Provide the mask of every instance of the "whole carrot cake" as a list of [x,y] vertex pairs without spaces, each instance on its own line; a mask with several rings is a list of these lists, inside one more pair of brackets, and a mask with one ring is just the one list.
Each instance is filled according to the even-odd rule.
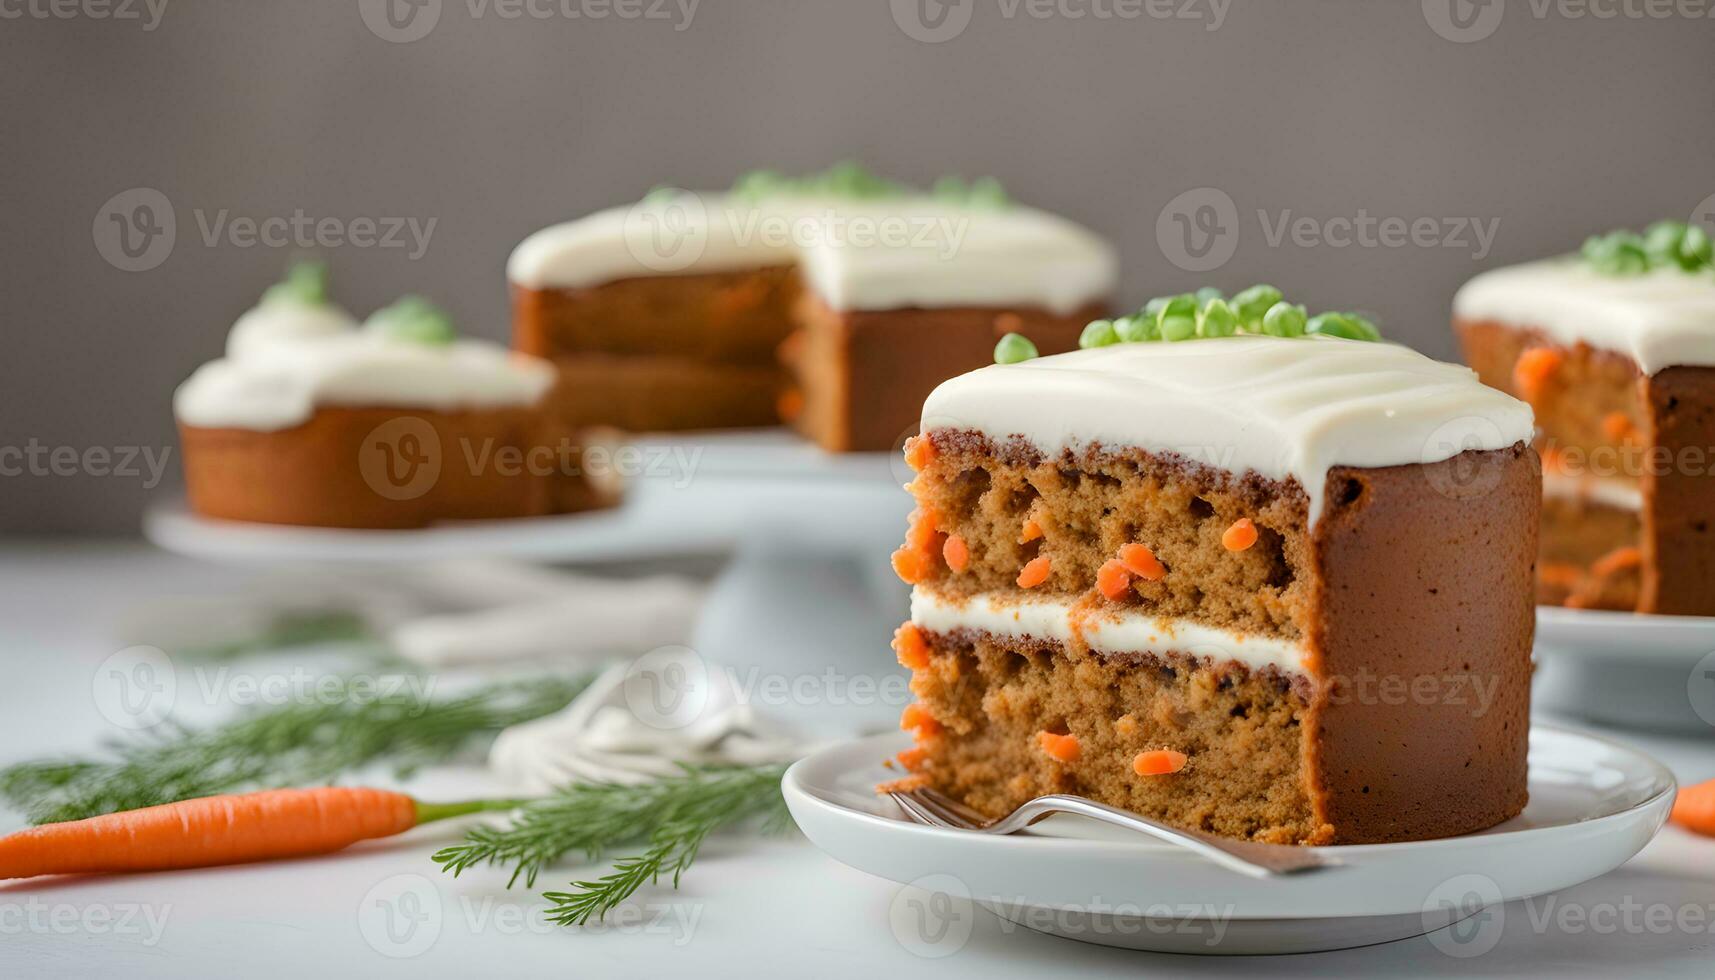
[[357,528],[412,528],[447,520],[529,516],[606,505],[618,489],[601,475],[584,473],[581,434],[565,427],[544,410],[555,372],[547,362],[483,342],[458,339],[447,316],[423,300],[409,296],[360,324],[327,298],[325,272],[318,265],[301,265],[234,324],[225,356],[200,367],[175,393],[189,503],[195,512],[213,518],[280,524]]
[[1315,844],[1412,840],[1471,832],[1513,817],[1524,807],[1538,470],[1528,405],[1481,385],[1473,373],[1380,340],[1367,318],[1338,312],[1311,317],[1264,285],[1227,299],[1211,292],[1158,299],[1133,316],[1090,324],[1079,352],[1037,358],[1023,337],[1003,340],[992,365],[942,383],[923,406],[922,433],[906,449],[918,506],[894,567],[914,587],[911,618],[895,639],[918,699],[901,721],[918,742],[900,757],[909,784],[929,784],[991,815],[1048,792],[1075,793],[1182,826],[1267,842]]
[[1715,615],[1715,278],[1710,237],[1698,226],[1666,220],[1640,234],[1618,232],[1590,239],[1583,253],[1494,270],[1467,282],[1454,298],[1454,323],[1469,362],[1487,383],[1529,401],[1536,412],[1544,471],[1539,601],[1548,604],[1666,614]]
[[931,191],[916,191],[844,165],[803,179],[753,172],[726,192],[657,191],[642,200],[538,231],[519,245],[509,261],[516,348],[554,361],[562,377],[553,404],[568,424],[658,430],[767,425],[785,420],[829,450],[891,450],[911,431],[923,398],[938,381],[985,363],[996,340],[1008,332],[1026,332],[1047,350],[1069,350],[1114,285],[1115,263],[1111,248],[1089,231],[1059,216],[1012,203],[994,180],[943,180]]

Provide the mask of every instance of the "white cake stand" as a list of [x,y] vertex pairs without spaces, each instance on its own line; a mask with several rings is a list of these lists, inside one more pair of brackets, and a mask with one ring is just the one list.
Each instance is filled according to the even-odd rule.
[[631,444],[651,465],[628,483],[624,506],[608,511],[540,518],[452,523],[421,530],[387,531],[300,528],[211,520],[191,514],[182,501],[166,501],[148,510],[143,531],[154,544],[175,553],[223,564],[377,566],[461,558],[502,558],[537,563],[625,561],[731,551],[734,556],[717,579],[692,634],[692,646],[711,666],[723,670],[760,712],[812,738],[844,737],[892,727],[909,695],[888,646],[892,630],[907,616],[907,590],[892,574],[888,556],[901,540],[911,500],[900,488],[911,476],[897,453],[829,454],[781,430],[747,431],[639,438]]

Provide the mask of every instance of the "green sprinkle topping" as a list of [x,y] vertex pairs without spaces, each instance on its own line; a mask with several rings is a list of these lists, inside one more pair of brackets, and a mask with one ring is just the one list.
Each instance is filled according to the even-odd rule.
[[1122,338],[1116,329],[1116,322],[1104,319],[1099,319],[1088,324],[1081,333],[1078,344],[1081,349],[1088,349],[1107,346],[1120,342]]
[[421,296],[407,295],[372,315],[366,323],[366,327],[393,339],[431,346],[440,346],[452,343],[456,338],[456,331],[448,314]]
[[1708,232],[1701,227],[1676,220],[1663,220],[1650,225],[1641,236],[1626,229],[1592,236],[1584,243],[1581,253],[1584,259],[1600,273],[1612,276],[1637,276],[1655,269],[1674,268],[1693,273],[1715,269],[1715,250]]
[[317,306],[327,305],[329,301],[328,286],[329,277],[326,263],[319,261],[301,260],[292,264],[281,281],[269,287],[263,294],[262,303],[292,303],[300,305]]
[[1125,343],[1231,337],[1237,335],[1262,335],[1289,338],[1317,335],[1361,341],[1380,341],[1382,334],[1370,318],[1351,312],[1328,312],[1311,318],[1303,306],[1287,302],[1278,288],[1264,284],[1245,289],[1229,300],[1213,289],[1150,299],[1137,313],[1091,323],[1085,331],[1079,346],[1089,348]]
[[1036,358],[1039,350],[1029,339],[1018,333],[1008,333],[999,340],[994,351],[994,359],[997,364],[1014,364]]

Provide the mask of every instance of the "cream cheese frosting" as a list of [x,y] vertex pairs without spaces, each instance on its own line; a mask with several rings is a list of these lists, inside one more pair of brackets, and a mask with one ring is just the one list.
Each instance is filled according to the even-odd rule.
[[229,337],[227,356],[201,366],[175,391],[174,408],[179,422],[196,427],[278,431],[306,423],[321,406],[371,407],[376,406],[446,410],[534,405],[555,382],[550,363],[484,342],[463,340],[441,345],[414,342],[359,327],[344,311],[325,305],[275,300],[263,304],[241,316]]
[[1098,444],[1174,454],[1220,469],[1278,480],[1296,479],[1308,496],[1310,524],[1321,515],[1327,471],[1341,465],[1364,468],[1438,462],[1468,450],[1496,450],[1531,439],[1534,418],[1528,404],[1481,384],[1471,369],[1436,361],[1398,344],[1315,337],[1238,336],[1184,341],[1123,344],[986,367],[946,381],[927,398],[922,417],[923,431],[948,428],[978,431],[998,441],[1019,436],[1048,455]]
[[688,194],[611,209],[534,233],[516,248],[507,264],[509,281],[528,288],[584,288],[627,277],[716,272],[795,264],[810,290],[830,307],[840,311],[953,306],[1039,306],[1062,316],[1110,294],[1117,277],[1117,258],[1109,245],[1089,230],[1056,215],[1023,206],[965,207],[923,195],[868,200],[786,195],[756,198],[723,193]]
[[1214,663],[1235,662],[1253,671],[1271,667],[1288,674],[1305,674],[1308,651],[1300,641],[1266,636],[1245,635],[1187,620],[1158,617],[1137,610],[1089,615],[1065,600],[1031,599],[998,603],[992,595],[979,595],[966,599],[952,599],[918,586],[911,598],[911,621],[922,629],[943,632],[964,628],[1005,636],[1045,638],[1065,642],[1080,641],[1093,650],[1108,653],[1170,653],[1194,656]]
[[1563,257],[1488,271],[1470,280],[1454,297],[1454,315],[1461,319],[1498,321],[1512,326],[1536,328],[1563,344],[1580,343],[1629,355],[1646,375],[1674,365],[1715,366],[1715,276],[1708,271],[1686,272],[1677,268],[1658,268],[1638,275],[1622,276],[1603,274],[1581,259]]

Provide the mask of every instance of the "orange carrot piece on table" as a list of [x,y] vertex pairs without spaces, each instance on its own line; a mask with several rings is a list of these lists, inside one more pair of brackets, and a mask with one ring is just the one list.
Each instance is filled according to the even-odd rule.
[[930,659],[928,645],[919,628],[914,624],[908,622],[899,627],[894,636],[894,647],[901,665],[912,670],[918,670],[928,666]]
[[1040,556],[1026,563],[1016,579],[1016,584],[1022,588],[1032,588],[1040,585],[1048,579],[1051,569],[1050,559],[1046,556]]
[[1119,559],[1111,559],[1103,564],[1098,570],[1096,580],[1099,591],[1108,599],[1116,601],[1123,599],[1129,592],[1131,587],[1131,573]]
[[1222,533],[1222,545],[1227,550],[1235,552],[1247,550],[1254,545],[1258,538],[1258,531],[1250,518],[1240,518]]
[[944,543],[942,550],[943,558],[950,569],[956,572],[964,572],[968,566],[970,558],[968,545],[960,535],[950,534]]
[[1526,402],[1534,402],[1540,397],[1549,380],[1558,370],[1563,361],[1563,356],[1553,348],[1539,347],[1525,350],[1514,365],[1513,378],[1515,389]]
[[1140,776],[1151,776],[1172,774],[1181,771],[1188,762],[1188,757],[1183,753],[1168,749],[1141,752],[1134,760],[1133,765],[1134,772]]
[[1037,739],[1039,747],[1052,758],[1063,763],[1075,763],[1080,758],[1081,746],[1076,736],[1068,734],[1064,735],[1043,731],[1038,733]]
[[1146,580],[1153,581],[1160,580],[1166,573],[1166,569],[1150,548],[1142,544],[1133,543],[1122,546],[1118,553],[1119,559],[1130,572]]
[[337,851],[361,840],[395,835],[443,814],[401,793],[369,788],[325,787],[309,789],[285,789],[208,797],[26,829],[0,838],[0,879],[56,874],[151,871],[202,867],[322,854]]
[[1688,830],[1701,835],[1715,837],[1715,779],[1679,789],[1670,814],[1670,821]]

